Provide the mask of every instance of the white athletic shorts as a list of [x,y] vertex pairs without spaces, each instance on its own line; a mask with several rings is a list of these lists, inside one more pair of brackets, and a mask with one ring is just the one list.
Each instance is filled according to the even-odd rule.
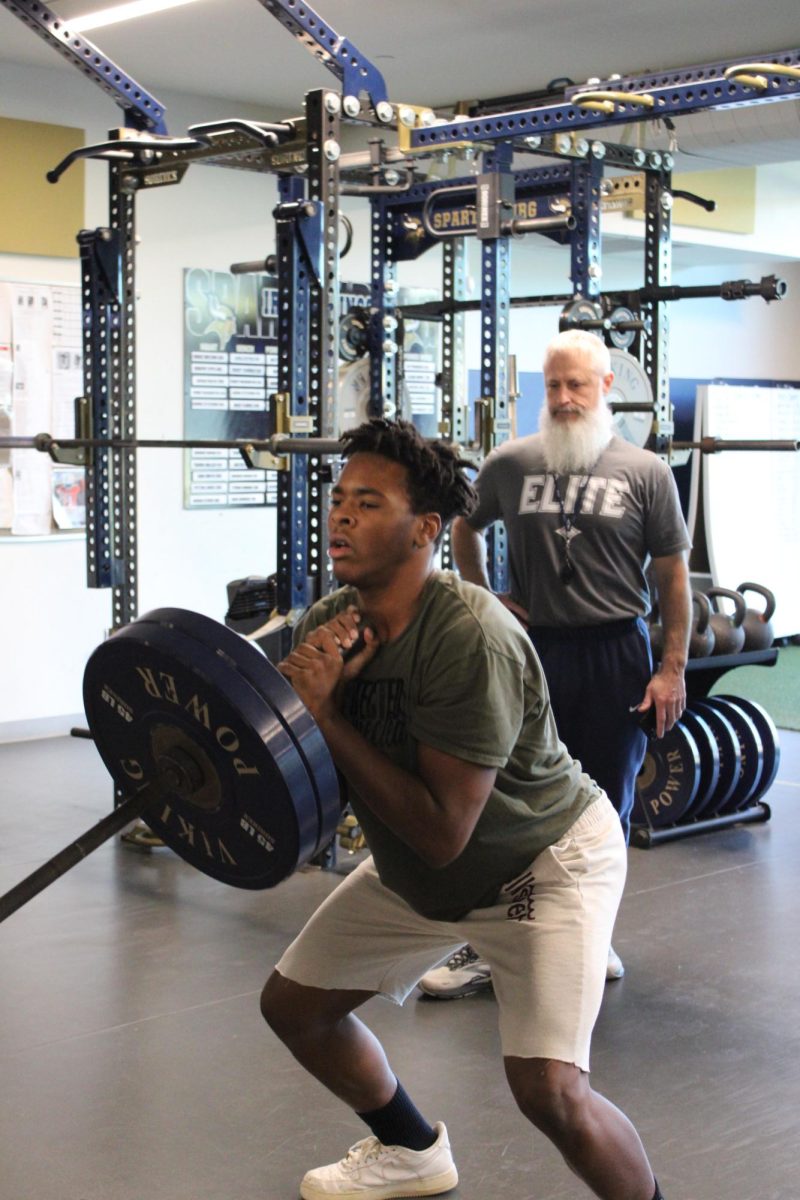
[[370,991],[402,1004],[422,975],[467,942],[491,965],[503,1056],[546,1058],[571,1063],[588,1072],[591,1035],[603,997],[608,949],[626,874],[627,852],[618,816],[604,792],[558,841],[535,858],[527,870],[504,886],[494,906],[476,909],[457,922],[436,921],[418,914],[402,899],[382,885],[370,857],[357,866],[319,907],[276,965],[281,975],[303,985],[325,989]]

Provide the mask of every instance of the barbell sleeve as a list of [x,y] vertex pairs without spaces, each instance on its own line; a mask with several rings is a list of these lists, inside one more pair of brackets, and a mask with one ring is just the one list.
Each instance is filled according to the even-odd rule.
[[269,452],[276,456],[291,454],[330,455],[341,453],[342,445],[338,439],[310,437],[293,437],[278,433],[266,439],[213,440],[209,439],[163,439],[115,438],[103,439],[81,438],[56,438],[48,433],[42,433],[32,437],[12,436],[0,437],[0,449],[21,450],[29,449],[47,453],[57,449],[72,450],[84,449],[113,450],[162,449],[196,449],[200,448],[245,450],[250,449]]
[[672,301],[693,298],[720,298],[727,301],[743,300],[755,296],[761,297],[768,302],[774,300],[781,300],[787,295],[788,287],[784,279],[773,275],[764,277],[758,282],[745,279],[727,281],[720,284],[688,286],[678,285],[652,286],[640,289],[635,293],[639,302]]
[[800,441],[788,439],[766,440],[749,439],[743,440],[725,439],[708,436],[696,441],[675,441],[671,443],[672,449],[677,450],[699,449],[704,454],[731,451],[759,451],[782,452],[797,452],[800,448]]

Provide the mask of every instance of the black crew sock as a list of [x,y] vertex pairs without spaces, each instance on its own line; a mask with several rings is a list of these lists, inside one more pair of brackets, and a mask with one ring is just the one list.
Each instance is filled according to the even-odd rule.
[[383,1145],[398,1145],[417,1151],[428,1149],[436,1140],[437,1134],[419,1112],[398,1080],[396,1091],[392,1099],[384,1106],[375,1110],[356,1114],[364,1122]]
[[655,1182],[655,1190],[653,1200],[665,1200],[661,1192],[657,1181],[653,1181]]

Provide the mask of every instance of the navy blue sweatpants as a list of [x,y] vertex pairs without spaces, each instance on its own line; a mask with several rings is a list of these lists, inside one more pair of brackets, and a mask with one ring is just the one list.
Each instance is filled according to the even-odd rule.
[[652,660],[646,623],[638,617],[603,625],[570,629],[533,626],[528,631],[541,661],[560,738],[585,771],[605,790],[619,815],[628,842],[636,777],[644,758],[647,740],[630,708],[641,703],[652,673]]

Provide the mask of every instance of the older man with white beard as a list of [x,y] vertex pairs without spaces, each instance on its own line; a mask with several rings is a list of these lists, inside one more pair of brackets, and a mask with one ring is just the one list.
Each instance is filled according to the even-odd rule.
[[[486,458],[476,481],[480,504],[468,519],[457,518],[451,531],[454,554],[461,576],[490,589],[482,530],[499,519],[507,529],[510,593],[501,598],[526,626],[542,662],[560,736],[584,770],[604,788],[618,812],[627,841],[637,775],[645,754],[646,738],[641,726],[646,714],[659,738],[672,727],[685,708],[684,672],[692,610],[687,561],[690,542],[671,469],[654,454],[631,445],[615,434],[607,399],[613,380],[609,351],[599,338],[583,330],[560,333],[547,347],[544,360],[545,397],[539,433],[502,444]],[[427,994],[450,999],[491,986],[489,970],[467,947],[419,983]],[[654,674],[645,619],[651,605],[645,569],[651,559],[664,634],[662,660]],[[608,979],[619,978],[625,971],[613,948],[609,948]]]

